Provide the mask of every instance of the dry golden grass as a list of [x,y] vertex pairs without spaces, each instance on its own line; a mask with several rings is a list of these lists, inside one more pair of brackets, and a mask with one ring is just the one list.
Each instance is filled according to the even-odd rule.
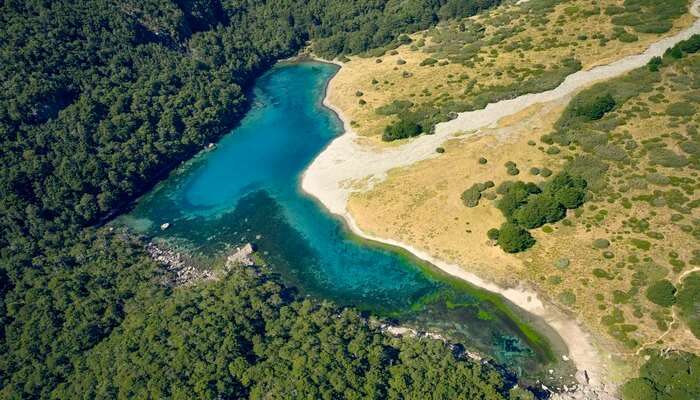
[[[424,38],[426,46],[412,50],[410,45],[400,46],[394,55],[387,54],[378,58],[352,57],[330,83],[329,100],[341,109],[352,122],[357,134],[378,138],[394,117],[378,115],[374,110],[395,100],[409,100],[415,103],[440,102],[439,98],[468,102],[492,85],[508,85],[521,82],[528,73],[542,67],[553,68],[568,58],[575,58],[581,62],[584,69],[603,64],[640,52],[658,39],[660,35],[635,33],[640,40],[630,43],[613,40],[601,47],[591,33],[600,33],[610,38],[614,26],[610,21],[610,17],[601,12],[595,15],[585,15],[582,11],[598,7],[602,10],[609,5],[620,5],[624,0],[603,0],[592,3],[588,0],[570,0],[558,5],[552,13],[547,16],[548,21],[542,26],[532,26],[529,15],[518,15],[519,6],[512,5],[501,7],[470,19],[486,26],[485,41],[505,26],[519,27],[523,30],[495,44],[482,47],[477,60],[472,66],[451,63],[443,66],[418,66],[422,61],[432,55],[425,51],[434,44],[430,39],[435,32],[447,29],[446,25],[438,26],[435,31],[417,33],[411,36],[415,43]],[[662,36],[669,36],[690,25],[694,19],[691,15],[685,15],[676,21],[672,30]],[[506,51],[507,46],[530,39],[534,47],[527,50]],[[470,92],[465,93],[465,87],[469,79],[476,79],[476,84]],[[590,33],[586,39],[578,37],[584,32]],[[396,64],[399,59],[406,61],[404,65]],[[556,47],[551,47],[546,43],[556,43]],[[356,96],[358,91],[364,94],[360,97]],[[579,9],[577,13],[570,13],[574,9]],[[404,73],[409,73],[411,77],[404,77]],[[359,104],[361,98],[366,104]]]
[[[348,207],[361,229],[381,237],[396,239],[504,285],[526,282],[552,301],[569,310],[599,337],[612,343],[610,350],[622,364],[639,364],[642,360],[637,356],[641,347],[672,347],[700,353],[700,343],[670,309],[661,308],[647,300],[643,293],[644,287],[626,303],[614,304],[613,291],[629,291],[635,271],[629,257],[634,255],[643,262],[645,258],[667,272],[665,277],[676,284],[693,265],[674,271],[668,255],[674,251],[680,260],[689,261],[700,247],[693,235],[682,230],[681,225],[700,220],[700,210],[695,208],[679,222],[671,222],[671,216],[677,212],[665,207],[653,207],[648,202],[632,201],[632,207],[626,207],[620,198],[606,202],[636,175],[654,171],[667,175],[689,178],[696,188],[695,194],[685,194],[692,199],[699,199],[698,172],[690,168],[674,169],[651,165],[643,152],[628,165],[611,163],[606,191],[584,206],[580,215],[570,211],[567,218],[572,224],[556,223],[549,234],[542,229],[533,230],[537,243],[531,250],[519,255],[505,254],[485,237],[488,229],[499,226],[505,220],[492,201],[483,198],[476,208],[465,208],[460,198],[461,192],[478,182],[513,180],[538,181],[543,178],[528,175],[529,168],[546,166],[556,172],[564,163],[563,157],[581,152],[566,149],[559,155],[549,155],[538,148],[540,135],[551,131],[567,100],[558,103],[538,105],[501,121],[498,126],[452,140],[445,145],[446,152],[437,158],[420,162],[410,167],[391,171],[387,180],[375,186],[373,190],[352,195]],[[640,144],[646,139],[659,138],[671,149],[682,155],[674,136],[698,128],[700,116],[675,118],[665,115],[666,106],[684,98],[692,89],[682,82],[688,71],[679,67],[665,69],[663,79],[653,91],[633,98],[616,112],[621,116],[632,113],[626,122],[611,132],[613,138],[631,137]],[[637,327],[627,336],[639,346],[625,346],[623,342],[616,340],[601,318],[615,308],[621,309],[626,323]],[[663,240],[655,240],[631,229],[628,221],[633,217],[649,220],[651,231],[663,234]],[[670,190],[671,186],[662,187],[650,185],[623,190],[621,195],[629,199],[658,190]],[[613,258],[607,258],[592,243],[599,238],[610,239]],[[518,177],[507,176],[504,164],[507,160],[516,162],[521,172]],[[653,244],[648,252],[630,245],[630,238],[645,239]],[[577,296],[574,304],[561,303],[560,294],[569,290]],[[665,315],[672,324],[666,329],[659,327],[653,315]],[[593,275],[593,268],[601,268],[615,276],[611,279],[599,278]],[[647,100],[650,96],[663,91],[665,99],[658,103]],[[568,268],[558,268],[555,263],[563,257],[569,260]],[[478,164],[479,156],[488,159],[486,166]],[[644,109],[649,111],[648,117],[639,117]],[[530,140],[538,142],[538,146],[527,145]]]

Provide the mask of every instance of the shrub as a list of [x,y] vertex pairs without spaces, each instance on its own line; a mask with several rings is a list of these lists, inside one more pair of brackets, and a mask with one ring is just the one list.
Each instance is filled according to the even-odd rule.
[[572,187],[568,187],[560,190],[556,192],[555,197],[556,201],[562,204],[565,208],[570,209],[575,209],[579,207],[584,203],[585,197],[585,192],[584,190]]
[[480,157],[478,161],[480,165],[481,164],[483,165],[486,164],[487,164],[487,159],[483,157]]
[[488,230],[487,235],[490,240],[492,240],[497,241],[499,237],[499,230],[495,228],[492,228]]
[[526,250],[534,245],[535,241],[534,239],[527,230],[515,224],[506,221],[501,227],[499,231],[498,244],[503,250],[509,253],[517,253]]
[[445,149],[442,147],[437,147],[436,150],[436,152],[441,154],[445,152]]
[[376,108],[375,112],[380,115],[392,115],[404,113],[408,111],[413,105],[412,101],[404,100],[394,100],[394,101],[386,105]]
[[676,102],[668,106],[666,110],[666,114],[673,116],[681,117],[688,116],[693,116],[696,111],[696,107],[692,104],[688,102]]
[[481,197],[481,191],[483,190],[479,184],[475,184],[466,190],[462,193],[461,198],[465,206],[472,208],[477,206]]
[[551,176],[553,172],[549,169],[545,167],[540,170],[540,176],[541,176],[546,178]]
[[432,58],[426,58],[418,65],[423,66],[428,66],[436,64],[438,62],[436,59]]
[[365,94],[363,92],[358,90],[358,92],[357,90],[355,94],[357,97],[361,97]]
[[559,295],[559,302],[567,306],[571,306],[575,304],[576,300],[576,297],[574,293],[570,290],[566,290]]
[[683,279],[677,295],[676,303],[680,310],[680,315],[686,322],[689,328],[696,338],[700,339],[700,312],[697,311],[700,310],[700,272],[695,272],[688,275]]
[[500,186],[498,192],[503,195],[498,202],[497,207],[507,219],[511,219],[515,211],[520,207],[525,204],[530,194],[530,193],[527,189],[525,184],[521,182],[513,182],[509,187],[504,190],[502,190],[506,182]]
[[593,243],[593,246],[598,249],[605,249],[609,247],[610,246],[610,242],[607,239],[601,238],[597,239],[595,239]]
[[362,99],[361,98],[358,102],[359,105],[365,105],[366,103],[366,101]]
[[656,304],[663,307],[671,307],[676,301],[676,289],[672,283],[667,279],[657,281],[647,288],[646,292],[645,292],[647,299]]
[[400,139],[404,138],[413,137],[418,135],[422,132],[422,128],[414,122],[401,119],[403,120],[399,121],[386,127],[382,139],[385,141],[391,141]]
[[613,97],[609,93],[591,99],[589,98],[583,98],[579,103],[574,106],[574,111],[576,115],[592,120],[600,120],[605,114],[614,109],[616,103]]
[[406,61],[402,59],[399,59],[396,61],[397,65],[402,65],[406,64]]
[[657,164],[665,167],[674,168],[680,168],[684,167],[689,163],[688,159],[684,156],[677,154],[671,150],[664,148],[653,148],[649,153],[649,159],[653,164]]
[[541,170],[540,169],[536,167],[531,167],[529,171],[531,175],[532,175],[536,176],[540,174]]
[[663,63],[662,58],[657,56],[658,57],[654,57],[649,61],[648,66],[649,71],[654,72],[660,71],[659,70]]
[[516,222],[529,229],[533,229],[541,227],[546,223],[552,223],[563,219],[566,214],[566,209],[549,194],[538,194],[530,197],[526,204],[522,206],[513,213],[513,218]]

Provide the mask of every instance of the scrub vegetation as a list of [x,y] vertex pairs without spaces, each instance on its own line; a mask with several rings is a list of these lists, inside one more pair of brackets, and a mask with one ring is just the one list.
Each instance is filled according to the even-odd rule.
[[[451,119],[459,112],[484,108],[487,104],[525,94],[553,89],[572,73],[640,51],[663,35],[668,35],[689,24],[693,19],[687,13],[688,0],[674,0],[669,2],[608,0],[593,2],[586,0],[555,1],[545,0],[531,0],[520,5],[505,5],[469,18],[442,21],[433,28],[408,36],[405,44],[383,55],[381,64],[374,63],[375,52],[350,57],[344,68],[331,84],[331,101],[358,124],[353,128],[360,134],[377,137],[390,141],[414,136],[416,124],[423,135],[433,133],[435,124]],[[364,92],[366,104],[359,108],[349,96],[357,90]],[[400,102],[406,106],[391,113],[382,112],[386,106]],[[409,121],[411,128],[404,134],[384,134],[399,131]],[[366,75],[372,76],[374,80],[367,80]]]
[[[697,111],[700,86],[700,36],[693,36],[642,68],[579,92],[568,103],[554,102],[536,106],[501,121],[497,126],[447,142],[445,155],[390,173],[388,180],[350,201],[351,209],[361,227],[369,226],[376,235],[398,238],[454,264],[469,265],[474,272],[508,286],[525,281],[537,286],[544,294],[580,318],[603,341],[612,364],[623,375],[634,376],[642,365],[641,377],[623,388],[625,398],[676,398],[691,399],[697,397],[695,367],[700,350],[698,294],[700,280],[700,115]],[[542,197],[548,183],[562,173],[586,183],[584,191],[568,191],[560,197]],[[495,189],[483,192],[477,207],[466,208],[459,198],[459,191],[486,180],[496,181]],[[509,170],[531,171],[526,177],[514,182]],[[371,218],[389,221],[395,228],[360,218],[364,212]],[[562,219],[563,201],[580,206],[567,211]],[[387,202],[406,196],[399,210]],[[488,166],[476,162],[480,156],[488,160]],[[544,166],[553,174],[544,178]],[[495,194],[494,201],[484,198],[489,193]],[[629,25],[629,32],[643,37]],[[688,354],[667,350],[680,348]],[[376,207],[382,216],[369,212]]]

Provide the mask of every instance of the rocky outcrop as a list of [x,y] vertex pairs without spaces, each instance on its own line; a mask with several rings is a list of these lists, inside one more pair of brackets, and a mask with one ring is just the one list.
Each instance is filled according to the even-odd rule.
[[183,286],[189,286],[200,282],[216,280],[224,276],[234,265],[253,266],[256,264],[252,256],[256,250],[255,244],[247,243],[241,247],[237,247],[233,253],[228,256],[223,269],[219,270],[203,269],[198,267],[193,260],[183,254],[150,241],[146,246],[146,250],[151,257],[162,265],[166,272],[163,284],[174,287]]

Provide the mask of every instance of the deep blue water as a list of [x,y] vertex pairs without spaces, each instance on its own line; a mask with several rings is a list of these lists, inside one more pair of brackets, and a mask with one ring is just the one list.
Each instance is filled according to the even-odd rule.
[[[543,351],[527,341],[514,322],[496,304],[484,299],[479,291],[445,277],[434,269],[401,252],[358,239],[349,233],[342,222],[325,211],[321,205],[300,191],[300,178],[304,170],[333,138],[342,133],[342,125],[333,113],[321,105],[326,84],[337,68],[327,64],[305,62],[275,67],[257,81],[253,95],[254,105],[239,126],[221,140],[213,150],[204,152],[180,168],[139,201],[132,212],[120,219],[132,229],[187,252],[203,263],[214,262],[240,243],[255,242],[265,259],[286,283],[297,288],[301,293],[372,311],[431,329],[438,329],[450,333],[474,347],[518,369],[543,365]],[[159,226],[167,221],[172,225],[163,232]]]

